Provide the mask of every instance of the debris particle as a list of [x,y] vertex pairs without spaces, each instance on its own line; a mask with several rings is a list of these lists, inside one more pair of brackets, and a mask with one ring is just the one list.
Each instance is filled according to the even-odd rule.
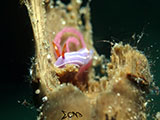
[[131,108],[126,109],[129,111],[127,112],[131,112]]
[[67,8],[68,11],[72,11],[73,9],[72,5],[68,5]]
[[35,92],[35,94],[40,94],[40,90],[38,88]]
[[80,4],[82,3],[82,0],[76,0],[77,3]]
[[156,117],[157,120],[160,120],[160,112],[157,112]]
[[47,95],[46,97],[45,95],[42,99],[43,102],[46,102],[48,99]]
[[117,93],[117,96],[120,96],[120,93]]
[[33,70],[31,69],[29,71],[31,77],[33,73]]
[[52,32],[53,35],[55,35],[55,32]]
[[49,53],[47,56],[47,59],[51,59],[51,55]]
[[18,100],[17,102],[22,105],[26,106],[27,107],[32,105],[28,102],[26,101],[28,100],[24,100],[23,102]]
[[65,25],[66,23],[66,21],[62,20],[62,25]]

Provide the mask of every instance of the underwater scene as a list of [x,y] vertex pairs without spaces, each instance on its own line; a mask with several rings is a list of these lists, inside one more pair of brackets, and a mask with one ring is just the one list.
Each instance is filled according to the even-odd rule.
[[3,59],[2,60],[2,82],[0,88],[2,92],[1,103],[1,120],[92,120],[160,120],[160,74],[159,76],[160,67],[160,13],[159,1],[143,0],[125,0],[123,1],[115,0],[28,0],[15,0],[8,4],[8,6],[3,8],[3,13],[4,18],[2,24],[2,48],[4,52],[2,52]]

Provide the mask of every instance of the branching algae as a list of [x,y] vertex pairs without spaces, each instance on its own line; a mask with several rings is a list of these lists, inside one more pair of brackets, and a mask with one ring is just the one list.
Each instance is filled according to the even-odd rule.
[[82,0],[72,0],[68,1],[62,0],[26,0],[25,3],[27,7],[34,33],[36,53],[34,63],[32,67],[32,83],[35,94],[34,98],[36,107],[38,108],[39,112],[38,120],[61,120],[66,119],[75,120],[146,120],[146,102],[145,97],[149,89],[152,79],[148,62],[144,54],[133,48],[128,44],[124,45],[121,43],[115,43],[111,51],[110,62],[103,64],[107,66],[103,76],[95,79],[95,75],[97,71],[95,71],[96,66],[102,64],[102,58],[98,54],[93,46],[92,37],[92,27],[90,23],[90,13],[89,2],[84,4]]

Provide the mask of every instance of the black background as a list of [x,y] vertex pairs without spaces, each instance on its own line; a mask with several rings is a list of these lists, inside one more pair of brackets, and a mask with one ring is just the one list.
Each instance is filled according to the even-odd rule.
[[[27,12],[25,5],[21,6],[19,0],[11,0],[9,1],[1,1],[1,24],[0,28],[1,38],[1,68],[0,87],[1,95],[0,104],[1,108],[0,113],[0,118],[3,120],[7,120],[11,119],[18,120],[32,120],[36,119],[36,113],[35,109],[30,109],[30,107],[24,107],[16,101],[22,101],[25,99],[30,102],[32,98],[32,91],[29,82],[29,70],[31,63],[31,59],[34,55],[34,43],[33,39],[32,30]],[[109,40],[116,39],[116,42],[122,41],[125,43],[129,43],[134,46],[137,46],[139,50],[142,50],[147,56],[151,65],[151,71],[154,76],[154,80],[158,86],[160,83],[160,75],[157,74],[160,70],[160,61],[158,57],[160,56],[160,17],[160,2],[156,0],[106,0],[92,0],[91,7],[91,21],[93,25],[93,33],[94,43],[97,50],[100,54],[104,54],[109,57],[110,50],[110,46],[108,43],[96,42],[103,39]],[[149,105],[150,111],[153,113],[160,110],[160,101],[158,97],[153,94],[150,94],[149,97],[155,99]],[[142,31],[144,27],[144,36],[138,45],[134,40],[130,40],[132,33],[140,34]]]

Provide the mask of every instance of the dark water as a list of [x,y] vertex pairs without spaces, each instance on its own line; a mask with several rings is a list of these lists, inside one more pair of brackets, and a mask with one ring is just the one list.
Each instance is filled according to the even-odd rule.
[[[124,1],[116,0],[93,0],[91,4],[92,12],[91,22],[93,23],[93,28],[94,42],[95,46],[100,54],[105,54],[108,58],[110,54],[110,45],[107,43],[101,43],[96,41],[106,39],[111,41],[115,40],[117,42],[122,41],[125,43],[129,43],[133,46],[137,46],[139,50],[143,51],[146,55],[151,65],[151,71],[154,76],[154,81],[158,87],[160,84],[160,77],[159,73],[160,69],[160,58],[159,60],[160,52],[160,13],[159,15],[160,8],[159,6],[160,2],[157,0],[122,0]],[[1,120],[32,120],[36,119],[36,111],[32,106],[26,107],[17,102],[19,101],[22,102],[26,99],[28,102],[32,102],[32,92],[27,77],[29,74],[29,68],[31,64],[30,58],[34,55],[34,43],[32,40],[33,36],[32,35],[31,27],[28,16],[27,17],[27,12],[24,6],[20,6],[18,0],[12,1],[3,1],[1,9],[2,18],[1,27],[1,53],[1,82],[0,87],[1,93],[0,106],[0,114]],[[148,112],[152,114],[150,116],[154,115],[158,111],[160,111],[160,97],[154,94],[149,94],[148,99],[153,99],[153,102],[148,103]],[[144,35],[138,45],[136,41],[130,40],[131,36],[135,33],[140,35],[143,31]],[[152,117],[148,117],[149,120],[152,120]]]

